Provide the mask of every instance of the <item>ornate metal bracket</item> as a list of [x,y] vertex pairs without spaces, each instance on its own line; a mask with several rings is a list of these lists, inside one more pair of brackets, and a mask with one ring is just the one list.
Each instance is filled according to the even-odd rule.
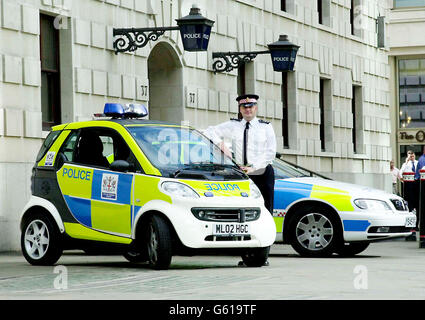
[[146,28],[131,28],[113,29],[113,37],[117,36],[113,44],[116,55],[120,52],[125,52],[129,51],[132,52],[139,48],[144,47],[150,41],[155,41],[167,31],[175,30],[179,30],[178,26],[173,27],[168,27]]
[[212,59],[219,59],[214,62],[212,66],[215,73],[218,72],[229,72],[236,68],[237,69],[245,63],[249,62],[255,59],[258,54],[266,54],[271,53],[268,51],[255,51],[251,52],[213,52]]

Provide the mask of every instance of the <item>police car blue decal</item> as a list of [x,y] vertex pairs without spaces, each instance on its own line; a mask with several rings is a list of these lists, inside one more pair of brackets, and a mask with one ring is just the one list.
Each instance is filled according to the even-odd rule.
[[65,200],[70,210],[76,219],[82,224],[88,227],[92,227],[91,214],[91,201],[90,199],[86,199],[78,198],[66,195],[64,195]]
[[115,203],[126,204],[131,204],[131,192],[133,175],[129,174],[124,174],[116,172],[112,174],[118,176],[116,188],[114,192],[110,192],[108,196],[102,188],[103,180],[103,174],[111,174],[111,171],[95,170],[93,171],[92,195],[91,199],[93,200],[106,201]]
[[372,224],[367,220],[343,220],[344,230],[347,231],[363,232],[367,230],[367,228]]
[[[311,194],[313,186],[312,184],[301,183],[282,180],[277,180],[275,183],[274,209],[285,209],[292,203],[300,199],[305,198],[309,198]],[[277,192],[277,190],[283,190],[286,192]]]

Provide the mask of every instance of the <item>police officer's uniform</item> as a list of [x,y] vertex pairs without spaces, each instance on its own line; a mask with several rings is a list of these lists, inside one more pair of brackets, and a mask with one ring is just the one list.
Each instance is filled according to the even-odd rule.
[[[255,117],[249,123],[244,119],[233,119],[215,126],[208,127],[204,133],[217,145],[223,141],[231,143],[233,156],[235,162],[242,166],[250,166],[255,170],[248,175],[254,182],[260,190],[265,201],[265,207],[273,214],[274,184],[274,171],[271,165],[276,153],[276,139],[273,127],[269,122],[261,120]],[[252,105],[257,103],[258,95],[244,95],[237,98],[239,105]]]

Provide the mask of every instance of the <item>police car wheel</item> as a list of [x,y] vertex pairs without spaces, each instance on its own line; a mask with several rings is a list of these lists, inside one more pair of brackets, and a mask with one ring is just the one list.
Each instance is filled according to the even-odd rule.
[[159,270],[168,269],[171,262],[172,256],[172,241],[171,232],[170,228],[164,218],[158,215],[153,215],[150,220],[147,226],[146,235],[146,240],[148,256],[149,265],[154,269]]
[[324,257],[332,255],[335,251],[337,247],[342,241],[342,233],[338,219],[332,213],[321,207],[309,206],[311,207],[300,207],[291,220],[289,229],[290,235],[290,243],[294,250],[298,252],[301,256],[316,257]]
[[62,249],[60,243],[60,234],[58,229],[54,222],[44,215],[39,214],[31,215],[31,216],[24,221],[23,230],[21,237],[21,249],[26,260],[33,265],[52,265],[56,263],[62,254]]
[[371,244],[368,242],[355,242],[351,243],[345,243],[340,246],[336,251],[337,254],[344,257],[351,257],[362,252],[367,249],[367,247]]
[[242,254],[241,257],[244,263],[247,267],[260,267],[264,265],[268,258],[270,247],[264,247],[262,248],[255,248],[249,249]]

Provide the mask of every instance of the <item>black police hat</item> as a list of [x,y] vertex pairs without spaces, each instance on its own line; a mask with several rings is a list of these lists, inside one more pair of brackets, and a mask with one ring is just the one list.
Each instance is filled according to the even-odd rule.
[[254,94],[244,94],[246,95],[241,95],[236,98],[240,106],[248,107],[256,105],[259,98],[259,96]]

